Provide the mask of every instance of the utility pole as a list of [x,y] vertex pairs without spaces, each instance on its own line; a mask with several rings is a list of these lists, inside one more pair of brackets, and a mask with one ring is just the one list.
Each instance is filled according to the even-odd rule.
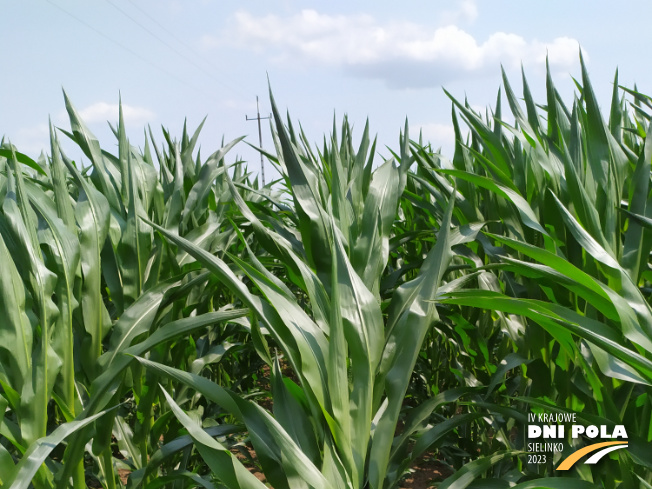
[[[263,149],[262,140],[261,119],[271,119],[271,114],[267,117],[263,117],[261,118],[259,110],[258,96],[256,96],[257,108],[257,117],[248,118],[250,117],[246,116],[246,120],[249,121],[258,120],[259,143],[259,147]],[[264,168],[263,155],[261,152],[260,156],[261,162],[261,172],[263,187],[265,184],[265,175]]]

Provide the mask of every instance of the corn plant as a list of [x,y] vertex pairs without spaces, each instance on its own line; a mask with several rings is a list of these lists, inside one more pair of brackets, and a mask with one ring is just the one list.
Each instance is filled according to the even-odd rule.
[[[340,142],[334,134],[318,155],[312,151],[304,135],[283,124],[273,102],[276,130],[277,162],[294,204],[294,211],[284,219],[256,213],[232,186],[233,198],[262,246],[286,271],[291,284],[283,283],[251,253],[244,259],[228,256],[233,265],[196,247],[193,243],[146,220],[172,243],[192,255],[224,283],[253,314],[252,338],[260,355],[272,369],[273,414],[202,377],[142,358],[139,362],[202,393],[208,399],[229,410],[247,426],[249,437],[268,481],[275,487],[393,487],[398,483],[411,458],[407,451],[409,436],[436,407],[456,399],[462,392],[441,396],[414,414],[403,435],[394,439],[404,399],[424,337],[438,316],[434,302],[452,255],[450,248],[452,202],[447,206],[436,241],[415,278],[397,287],[386,302],[381,300],[381,282],[389,257],[389,242],[410,163],[408,134],[402,136],[402,153],[398,165],[392,158],[374,169],[367,128],[357,151],[353,147],[350,127],[345,122]],[[220,444],[205,436],[166,393],[167,400],[214,474],[229,487],[262,487]],[[440,443],[446,433],[479,417],[476,413],[459,415],[426,432],[414,454]],[[297,381],[284,377],[279,367],[279,355],[291,366]]]
[[[651,244],[650,175],[652,98],[615,84],[608,122],[603,119],[583,64],[577,97],[570,106],[560,98],[548,73],[546,104],[535,103],[523,76],[523,104],[504,76],[504,93],[516,124],[504,123],[502,90],[493,113],[479,114],[452,96],[456,146],[452,161],[402,132],[398,152],[378,164],[367,124],[358,145],[347,120],[314,150],[303,132],[281,118],[273,99],[275,152],[265,154],[281,173],[281,182],[261,188],[242,162],[227,163],[225,156],[239,140],[227,144],[204,160],[196,148],[199,130],[175,140],[164,130],[164,145],[157,144],[150,129],[143,150],[129,144],[122,116],[115,128],[117,156],[102,149],[66,97],[72,130],[51,130],[51,155],[34,161],[3,140],[0,150],[0,317],[0,484],[13,488],[81,488],[94,481],[109,489],[122,487],[127,473],[130,488],[266,487],[249,469],[256,464],[274,488],[395,488],[418,457],[433,452],[455,470],[439,488],[493,487],[538,488],[647,488],[651,485],[649,384],[652,379],[649,251]],[[530,466],[524,455],[526,411],[577,412],[581,422],[627,426],[630,447],[595,467],[579,465],[566,477],[551,477],[553,466]],[[91,163],[84,168],[61,152],[58,137],[71,137]]]
[[[246,329],[214,325],[241,317],[245,312],[231,308],[231,298],[185,255],[158,239],[138,217],[142,213],[169,229],[194,238],[197,245],[207,249],[227,249],[238,237],[228,224],[230,205],[217,202],[226,194],[215,181],[224,170],[219,163],[237,140],[226,145],[204,163],[192,157],[199,130],[190,138],[185,131],[180,144],[167,137],[169,152],[154,146],[162,176],[158,175],[147,142],[144,153],[129,144],[122,117],[114,131],[118,140],[119,156],[103,151],[66,96],[72,131],[64,133],[76,142],[93,165],[82,170],[61,151],[55,129],[51,129],[51,160],[35,162],[6,143],[0,155],[0,194],[3,203],[0,218],[0,250],[4,272],[0,284],[3,344],[0,371],[2,418],[1,477],[2,485],[46,487],[84,487],[91,473],[107,487],[119,486],[113,449],[121,449],[131,471],[141,467],[158,447],[158,440],[151,441],[155,400],[149,388],[150,378],[122,352],[144,355],[181,365],[194,359],[199,370],[219,364],[214,348],[238,346],[235,337],[247,338]],[[68,445],[62,463],[42,454],[54,435],[66,434]],[[129,426],[125,419],[129,410],[114,408],[124,401],[136,404],[137,422]],[[188,348],[200,345],[189,359]],[[202,319],[189,317],[199,311]],[[92,451],[85,446],[92,439]],[[240,171],[242,183],[248,178]]]
[[[563,103],[548,72],[546,105],[534,103],[524,76],[523,108],[504,76],[505,94],[516,122],[514,128],[501,120],[500,92],[494,114],[485,118],[453,98],[457,145],[451,168],[443,168],[442,157],[414,146],[419,168],[413,179],[430,191],[440,207],[448,198],[455,198],[458,223],[483,229],[476,242],[466,248],[467,264],[479,274],[476,290],[458,290],[441,299],[444,304],[465,306],[460,313],[479,327],[488,323],[499,327],[523,361],[521,385],[514,393],[519,411],[541,408],[581,413],[580,418],[595,424],[625,424],[630,434],[631,449],[619,455],[619,462],[577,468],[574,476],[607,487],[646,487],[650,480],[649,443],[651,439],[649,395],[651,357],[650,328],[652,321],[648,290],[650,239],[648,202],[652,147],[647,136],[650,127],[649,98],[631,89],[634,101],[630,107],[621,94],[616,74],[609,120],[604,121],[583,62],[579,94],[570,108]],[[471,131],[465,142],[458,121],[458,113]],[[482,308],[488,311],[478,315],[468,308]],[[514,442],[505,438],[506,447],[515,447]],[[537,467],[520,467],[526,473]]]

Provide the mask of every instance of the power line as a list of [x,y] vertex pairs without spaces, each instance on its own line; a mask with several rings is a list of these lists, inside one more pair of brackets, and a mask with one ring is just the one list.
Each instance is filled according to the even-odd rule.
[[111,0],[105,0],[109,4],[147,33],[152,37],[173,51],[179,56],[200,70],[216,82],[224,87],[237,93],[244,96],[244,94],[237,89],[225,83],[216,77],[202,66],[191,59],[175,47],[145,26],[116,4]]
[[194,53],[194,48],[193,48],[187,44],[181,39],[175,35],[173,31],[169,29],[159,22],[153,17],[145,10],[132,0],[127,0],[132,6],[138,10],[152,22],[158,26],[162,30],[177,41],[178,43],[182,45],[192,53],[199,59],[206,60]]
[[113,39],[86,22],[52,1],[50,0],[46,0],[46,1],[72,18],[105,39],[121,48],[125,50],[142,61],[170,76],[178,81],[191,87],[187,82],[161,67],[155,64],[123,44]]
[[[153,23],[157,25],[158,27],[184,47],[197,59],[214,69],[218,69],[212,62],[205,57],[200,55],[196,52],[195,48],[186,43],[183,39],[179,38],[173,31],[158,21],[144,9],[137,4],[134,0],[127,0],[132,6],[138,10]],[[238,90],[232,87],[230,87],[234,90]],[[242,95],[242,92],[237,91]]]
[[[206,94],[212,98],[215,98],[215,94],[201,88],[194,86],[178,76],[174,73],[151,61],[126,45],[114,39],[87,22],[51,0],[44,0],[48,3],[76,21],[92,31],[99,36],[132,55],[148,65],[163,73],[195,91],[200,91]],[[201,66],[189,59],[182,53],[148,29],[111,1],[107,0],[107,2],[152,36],[192,64],[207,74],[217,82],[229,89],[242,95],[240,91],[215,78],[212,74],[208,72]],[[271,115],[268,117],[260,117],[258,102],[258,97],[256,97],[257,103],[257,118],[252,118],[246,117],[247,120],[258,120],[259,143],[262,150],[262,132],[260,120],[265,119],[270,119]],[[129,1],[161,28],[166,31],[165,27],[158,23],[130,0]],[[265,183],[264,164],[262,152],[261,155],[261,171],[263,186]],[[185,43],[181,42],[176,36],[171,35],[184,46],[188,47]]]

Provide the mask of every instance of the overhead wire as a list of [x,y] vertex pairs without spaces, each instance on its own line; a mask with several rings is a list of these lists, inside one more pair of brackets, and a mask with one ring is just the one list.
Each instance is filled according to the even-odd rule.
[[132,55],[145,63],[179,82],[193,90],[202,92],[214,99],[215,94],[207,90],[198,87],[181,78],[172,72],[153,62],[132,49],[126,45],[114,39],[87,22],[51,0],[44,0],[76,21],[111,43],[130,53]]
[[[226,83],[218,78],[212,73],[196,62],[188,57],[181,51],[151,30],[148,28],[111,0],[107,0],[105,1],[152,37],[170,49],[179,56],[211,78],[212,80],[226,88],[244,96],[244,94],[237,88]],[[147,17],[167,32],[169,31],[147,14]],[[145,11],[139,7],[138,8],[141,12],[145,13]],[[187,49],[192,49],[183,43]],[[131,3],[135,6],[132,1]]]
[[159,22],[145,10],[141,7],[133,0],[127,0],[134,8],[138,10],[153,23],[155,24],[162,30],[171,37],[175,39],[178,43],[185,47],[188,51],[195,55],[196,59],[200,59],[204,62],[207,62],[206,59],[199,55],[195,52],[194,48],[189,45],[181,39],[170,29],[165,26]]
[[105,39],[130,53],[149,65],[161,71],[182,83],[188,85],[186,81],[178,77],[172,73],[158,65],[157,65],[125,45],[108,36],[93,26],[82,19],[76,16],[64,8],[50,0],[44,0],[47,2],[86,27]]
[[[124,44],[116,40],[51,0],[45,0],[47,2],[73,19],[106,40],[122,49],[150,66],[190,88],[204,93],[212,99],[217,100],[215,93],[193,85],[172,72],[153,62]],[[224,87],[244,97],[243,92],[231,86],[216,78],[210,73],[196,63],[189,59],[177,50],[130,16],[121,9],[108,0],[106,1],[125,15],[147,32],[202,71]],[[151,20],[164,30],[167,31],[164,27],[153,19],[148,15]],[[181,42],[184,46],[188,47],[185,43]],[[188,49],[192,52],[194,50]]]

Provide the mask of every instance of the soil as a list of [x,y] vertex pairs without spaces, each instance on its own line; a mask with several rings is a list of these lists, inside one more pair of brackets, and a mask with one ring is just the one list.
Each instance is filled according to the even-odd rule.
[[[235,448],[231,448],[231,451],[240,462],[242,462],[255,477],[262,482],[266,484],[266,479],[264,475],[258,468],[256,465],[252,465],[249,458],[245,456],[242,452]],[[254,450],[247,446],[245,448],[248,452],[251,459],[256,460],[256,454]]]
[[128,478],[131,472],[131,471],[124,469],[118,469],[118,475],[122,483],[125,485],[127,484]]
[[[99,481],[94,477],[90,477],[86,476],[86,484],[88,488],[95,489],[100,489],[103,487]],[[126,469],[118,469],[117,472],[119,478],[122,483],[126,486],[128,481],[129,476],[131,473],[131,471]]]
[[411,467],[412,472],[404,479],[400,486],[401,489],[425,489],[431,487],[436,482],[440,482],[450,476],[453,472],[449,466],[431,457],[426,457]]

